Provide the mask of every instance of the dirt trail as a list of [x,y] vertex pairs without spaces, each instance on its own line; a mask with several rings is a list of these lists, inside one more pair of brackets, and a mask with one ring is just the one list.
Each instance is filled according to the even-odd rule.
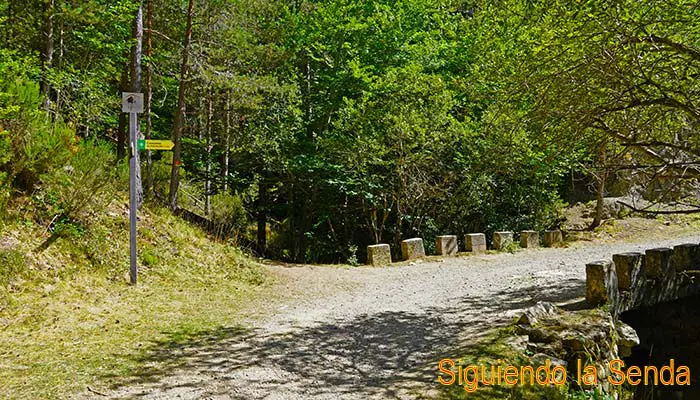
[[700,234],[644,243],[618,243],[578,244],[570,248],[526,250],[515,253],[460,257],[386,268],[280,267],[268,267],[280,280],[277,290],[288,291],[288,300],[267,305],[261,317],[247,322],[245,327],[223,329],[211,332],[183,345],[165,345],[149,356],[162,367],[134,378],[134,383],[115,393],[113,398],[176,399],[297,399],[301,400],[344,399],[434,399],[437,395],[435,364],[442,357],[456,357],[482,334],[509,321],[518,311],[539,301],[566,301],[583,297],[585,290],[585,263],[610,258],[615,253],[700,241]]

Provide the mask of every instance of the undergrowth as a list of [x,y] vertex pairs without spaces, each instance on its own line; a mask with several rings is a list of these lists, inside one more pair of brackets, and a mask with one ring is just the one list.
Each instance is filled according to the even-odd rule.
[[90,387],[102,387],[117,383],[142,367],[139,355],[154,342],[162,338],[169,332],[181,330],[193,331],[206,330],[232,324],[245,304],[257,295],[266,278],[256,264],[228,243],[213,241],[198,229],[171,215],[169,211],[155,206],[146,207],[140,215],[139,240],[140,263],[139,285],[128,285],[128,231],[126,199],[118,199],[106,210],[92,216],[89,223],[66,220],[48,227],[33,221],[31,203],[16,202],[13,218],[0,227],[0,394],[7,399],[47,398],[56,399],[71,398]]

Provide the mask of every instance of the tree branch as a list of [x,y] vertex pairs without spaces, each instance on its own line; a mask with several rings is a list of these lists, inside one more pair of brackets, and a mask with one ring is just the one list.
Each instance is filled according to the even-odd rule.
[[656,210],[640,209],[624,202],[618,199],[617,203],[630,209],[635,212],[651,214],[663,214],[667,215],[672,214],[689,214],[700,213],[700,208],[684,210]]
[[633,100],[627,104],[616,107],[608,108],[603,108],[603,112],[613,112],[622,111],[634,108],[655,105],[657,105],[681,109],[687,113],[696,120],[700,120],[700,111],[693,108],[675,99],[667,97],[661,97],[661,98],[641,100]]
[[658,36],[652,34],[652,35],[641,37],[633,37],[629,38],[628,43],[648,43],[657,45],[661,44],[670,48],[680,53],[688,55],[695,60],[700,61],[700,50],[693,47],[681,43],[675,42],[670,39]]

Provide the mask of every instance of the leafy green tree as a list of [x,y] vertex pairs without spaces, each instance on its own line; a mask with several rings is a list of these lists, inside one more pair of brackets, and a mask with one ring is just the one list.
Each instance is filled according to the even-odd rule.
[[560,3],[505,1],[488,6],[495,16],[496,27],[517,27],[510,34],[517,49],[522,49],[514,56],[521,69],[511,77],[510,98],[525,99],[524,118],[519,123],[539,128],[545,143],[570,144],[584,153],[580,161],[597,181],[598,214],[592,226],[600,223],[603,197],[606,193],[606,180],[618,171],[634,171],[636,183],[646,187],[662,185],[671,178],[672,186],[662,193],[647,193],[652,198],[669,194],[666,201],[682,196],[680,189],[697,177],[698,144],[696,135],[692,133],[698,117],[697,107],[698,41],[700,37],[697,26],[698,8],[682,1],[660,3],[652,1]]

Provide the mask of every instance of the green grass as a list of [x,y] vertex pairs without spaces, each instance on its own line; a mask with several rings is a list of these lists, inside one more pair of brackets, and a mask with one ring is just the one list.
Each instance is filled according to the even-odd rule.
[[143,352],[172,332],[198,332],[235,324],[246,304],[265,291],[267,278],[258,266],[233,247],[209,239],[198,229],[174,217],[166,210],[154,208],[145,211],[141,217],[140,234],[141,267],[138,286],[128,286],[128,235],[125,209],[107,212],[82,232],[78,229],[47,243],[50,236],[39,224],[14,223],[4,226],[0,232],[0,391],[5,399],[67,399],[88,388],[106,388],[123,380],[142,368]]

